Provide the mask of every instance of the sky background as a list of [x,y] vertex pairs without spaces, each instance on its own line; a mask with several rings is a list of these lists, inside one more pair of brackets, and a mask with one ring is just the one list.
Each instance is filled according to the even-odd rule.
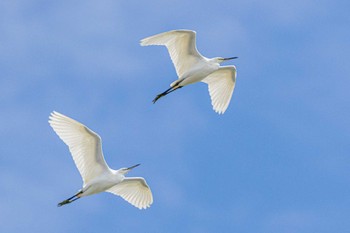
[[[268,233],[307,233],[350,232],[350,143],[350,100],[349,87],[350,21],[348,1],[321,0],[269,1],[187,1],[117,1],[107,0],[91,1],[13,1],[0,1],[0,191],[0,232],[34,232],[38,233],[85,232],[174,232],[205,233],[213,232]],[[153,192],[154,203],[149,209],[140,211],[119,197],[106,193],[83,198],[72,204],[57,209],[57,203],[74,194],[83,183],[66,146],[53,131],[47,122],[49,114],[53,109],[81,122],[102,136],[106,162],[114,169],[142,163],[128,175],[145,177]],[[191,29],[197,31],[197,48],[206,57],[240,57],[227,63],[237,66],[237,83],[230,105],[224,115],[218,115],[212,110],[206,84],[201,83],[185,87],[152,104],[155,95],[165,90],[177,77],[165,47],[158,46],[140,47],[139,40],[147,36],[175,29]]]

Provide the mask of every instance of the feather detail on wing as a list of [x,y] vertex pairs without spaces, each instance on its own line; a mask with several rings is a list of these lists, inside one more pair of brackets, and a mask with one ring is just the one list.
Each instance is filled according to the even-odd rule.
[[216,71],[207,76],[202,82],[207,83],[209,92],[211,99],[212,104],[214,111],[222,115],[226,110],[230,102],[235,85],[236,79],[236,70],[235,66],[223,66]]
[[163,45],[167,47],[169,53],[176,70],[178,77],[181,78],[199,58],[203,58],[202,57],[197,50],[196,45],[196,32],[189,30],[175,30],[171,31],[162,33],[142,39],[140,43],[142,46],[155,45]]
[[122,182],[114,186],[107,190],[105,191],[120,196],[128,202],[134,206],[140,209],[145,209],[149,207],[153,202],[153,198],[152,193],[144,178],[140,177],[126,177]]
[[101,139],[98,134],[97,134],[82,124],[64,115],[57,112],[52,112],[49,118],[49,123],[58,136],[62,139],[67,146],[68,146],[71,153],[74,161],[82,177],[84,184],[88,182],[96,176],[109,169],[104,159],[102,151],[102,145]]

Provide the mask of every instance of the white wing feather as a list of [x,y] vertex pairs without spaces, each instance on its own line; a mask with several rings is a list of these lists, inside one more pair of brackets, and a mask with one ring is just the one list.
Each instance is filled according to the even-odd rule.
[[155,45],[163,45],[167,47],[169,53],[176,70],[178,77],[180,78],[199,60],[197,59],[202,59],[202,54],[201,56],[196,47],[196,32],[189,30],[175,30],[171,31],[162,33],[142,39],[140,43],[142,46]]
[[68,146],[71,153],[74,161],[83,179],[84,185],[88,182],[93,178],[99,175],[109,169],[109,168],[104,159],[102,151],[102,144],[100,136],[82,124],[64,115],[57,112],[52,112],[49,118],[49,123],[53,129],[57,134],[64,142]]
[[107,190],[105,191],[120,196],[128,202],[134,206],[140,209],[145,209],[149,207],[153,202],[153,198],[152,193],[144,178],[140,177],[126,177],[122,182],[118,184]]
[[225,112],[230,102],[235,85],[236,79],[236,70],[235,66],[223,66],[216,71],[207,76],[202,82],[207,83],[210,96],[213,108],[217,113],[222,114]]

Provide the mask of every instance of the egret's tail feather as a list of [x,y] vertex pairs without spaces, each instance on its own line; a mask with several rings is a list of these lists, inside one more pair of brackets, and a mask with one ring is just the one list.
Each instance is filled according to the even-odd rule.
[[73,196],[57,204],[59,205],[56,206],[60,207],[64,205],[68,204],[80,198],[80,196],[78,196],[84,192],[80,191]]

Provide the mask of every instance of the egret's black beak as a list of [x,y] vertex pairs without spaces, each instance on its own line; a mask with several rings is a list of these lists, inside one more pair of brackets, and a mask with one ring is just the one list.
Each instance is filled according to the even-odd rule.
[[130,170],[140,165],[141,164],[137,164],[128,168],[126,169],[129,170]]
[[225,58],[223,59],[224,61],[228,60],[237,59],[239,57],[228,57],[230,58]]

